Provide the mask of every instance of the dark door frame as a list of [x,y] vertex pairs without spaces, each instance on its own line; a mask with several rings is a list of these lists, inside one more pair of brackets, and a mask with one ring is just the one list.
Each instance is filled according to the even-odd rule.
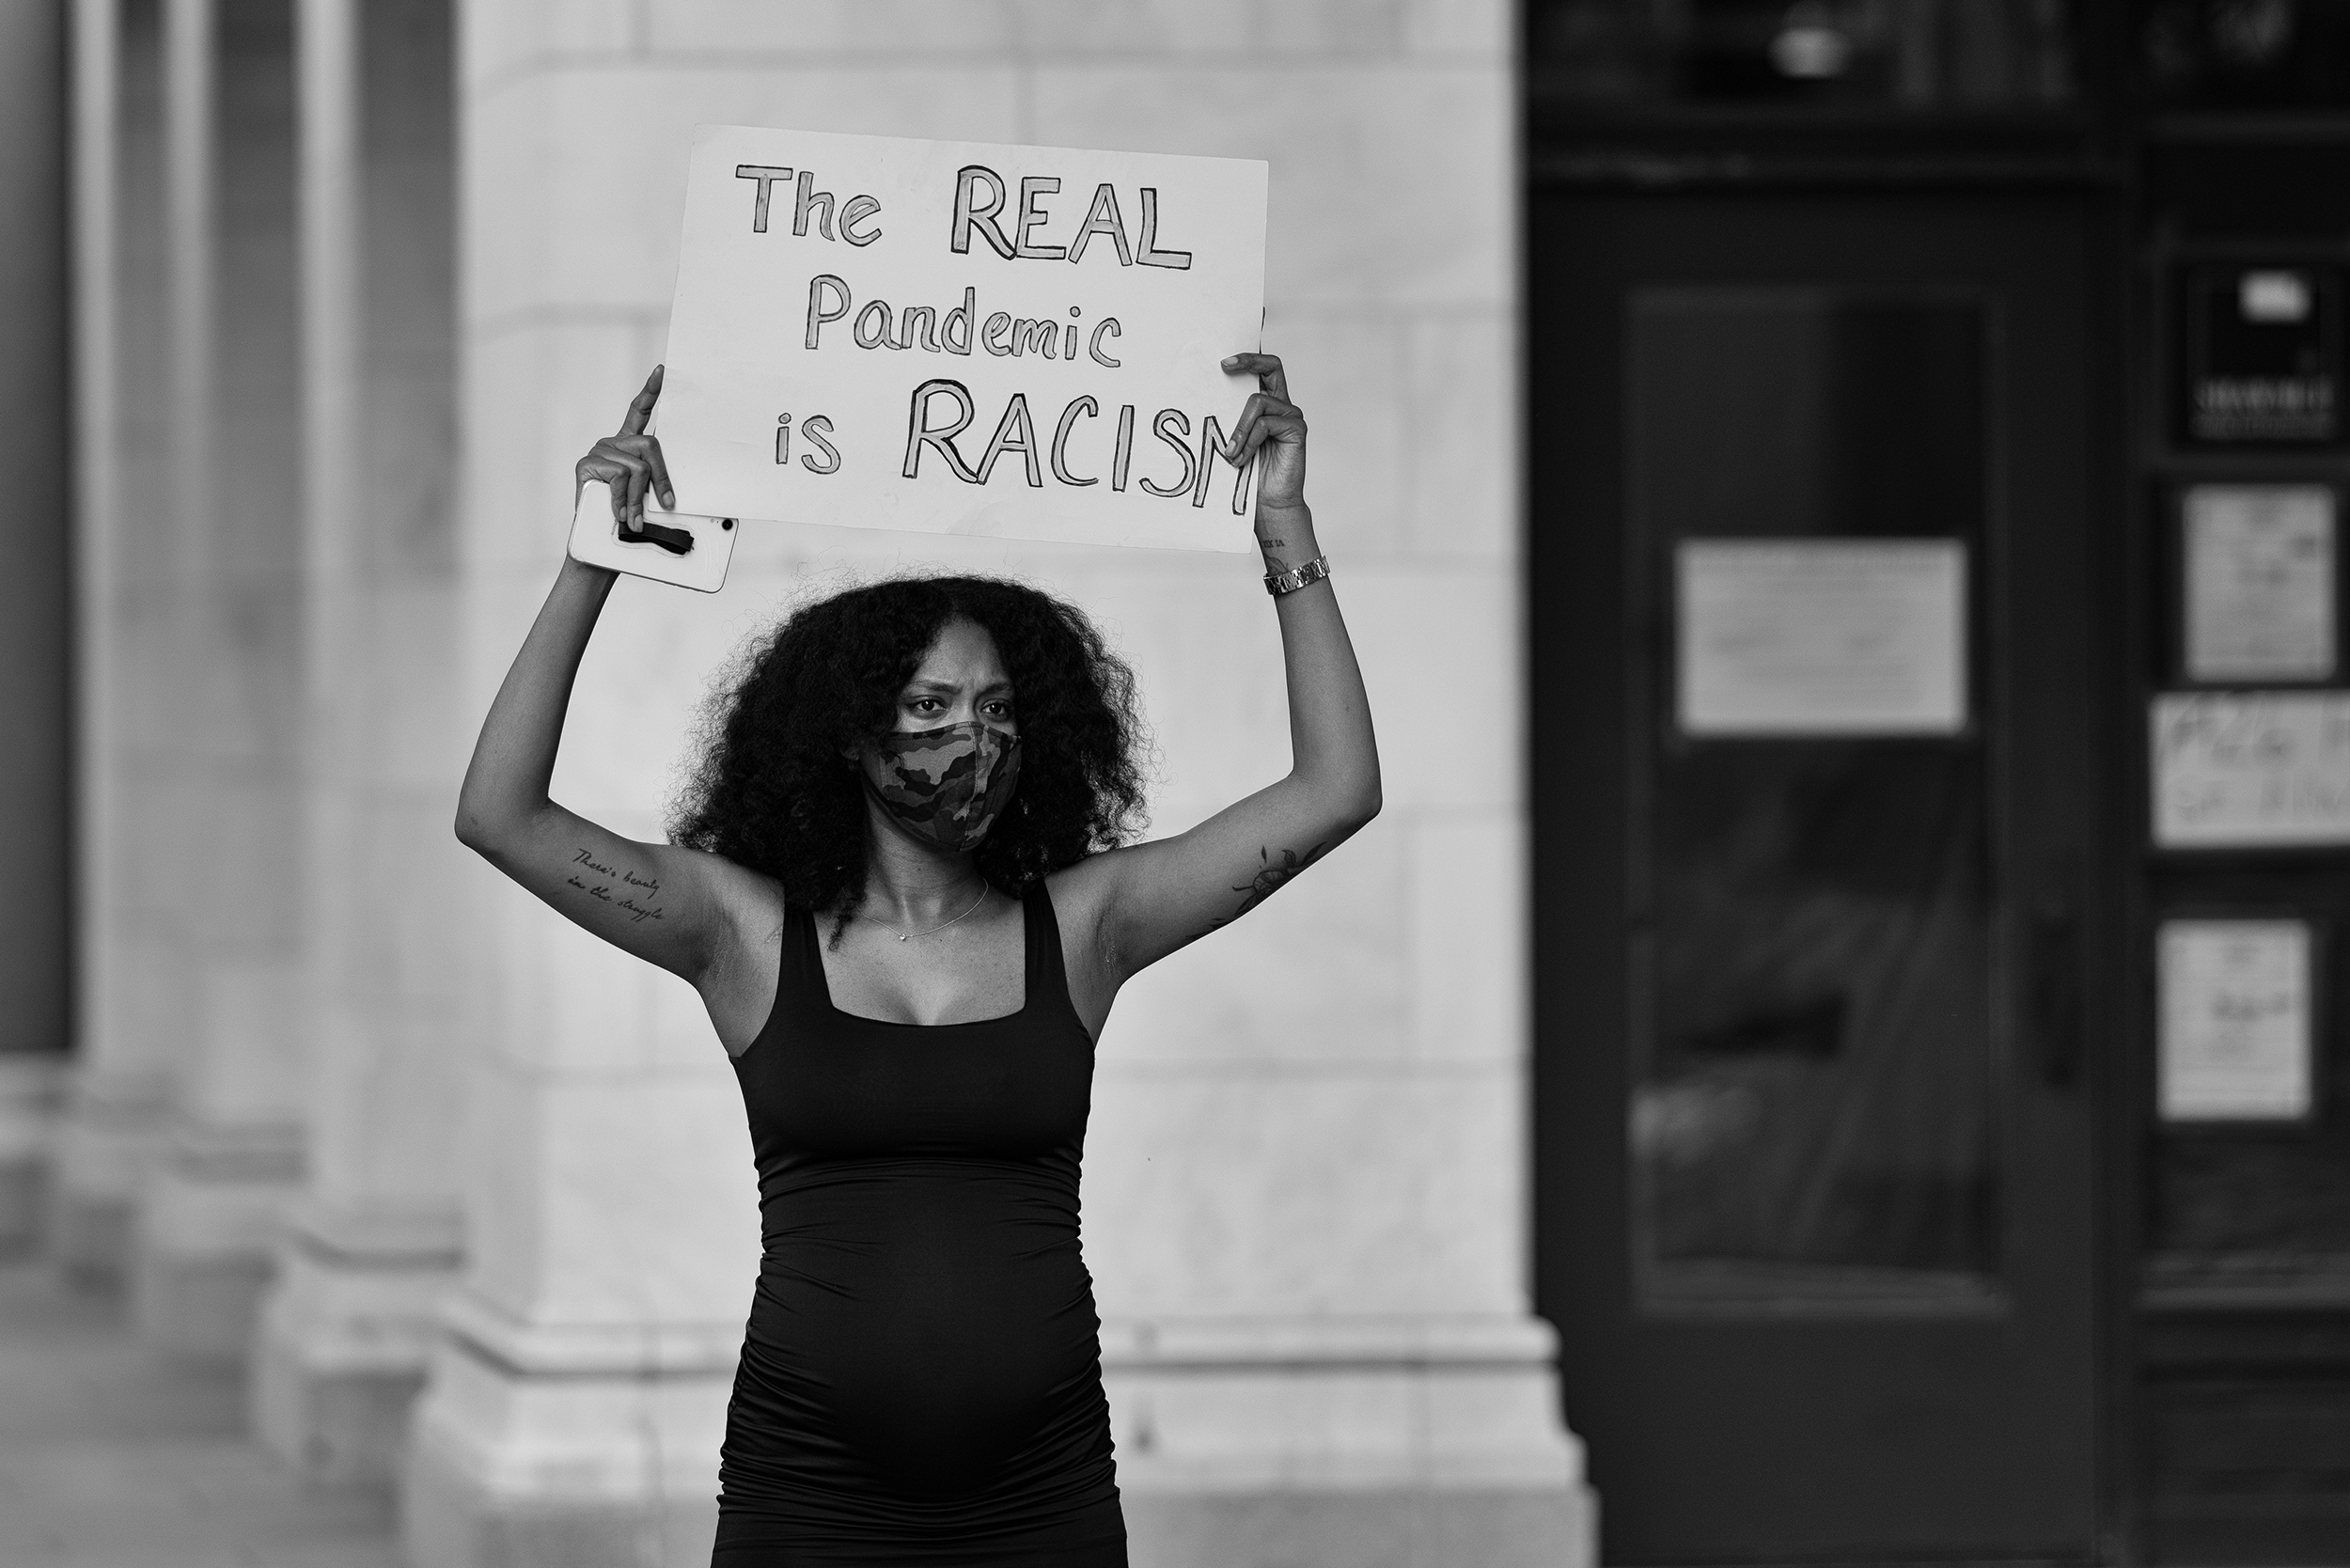
[[[2114,280],[2081,303],[2091,359],[2088,550],[2105,568],[2089,573],[2094,726],[2104,797],[2084,878],[2107,913],[2093,921],[2085,974],[2089,1009],[2104,1025],[2090,1031],[2096,1221],[2100,1240],[2094,1283],[2099,1405],[2096,1559],[2122,1563],[2144,1560],[2143,1500],[2138,1491],[2135,1294],[2116,1285],[2134,1277],[2138,1235],[2137,1065],[2129,1043],[2143,1038],[2140,973],[2126,946],[2134,922],[2120,904],[2135,862],[2139,812],[2119,792],[2142,787],[2130,760],[2139,744],[2130,701],[2141,588],[2124,452],[2129,403],[2124,364],[2130,269],[2125,187],[2102,165],[1989,168],[1981,164],[1791,165],[1754,176],[1720,164],[1686,163],[1661,183],[1653,164],[1535,158],[1532,191],[1614,191],[1668,203],[1678,195],[1738,195],[1754,201],[1823,194],[1914,199],[1921,186],[1976,197],[2064,196],[2084,204],[2095,233],[2090,274]],[[1615,789],[1625,776],[1624,735],[1599,725],[1587,768],[1528,778],[1529,799],[1536,801],[1532,925],[1535,945],[1534,1201],[1537,1306],[1556,1315],[1575,1259],[1559,1255],[1560,1203],[1625,1203],[1621,1168],[1608,1190],[1567,1193],[1560,1151],[1623,1107],[1576,1104],[1564,1094],[1556,1063],[1569,1005],[1540,955],[1571,945],[1619,952],[1624,940],[1615,900],[1561,900],[1559,835],[1542,824],[1576,813],[1592,789]],[[1527,615],[1529,668],[1551,672],[1614,667],[1633,627],[1620,604],[1614,616],[1559,617],[1543,601],[1554,567],[1543,515],[1563,486],[1580,486],[1578,515],[1623,517],[1616,465],[1600,464],[1601,475],[1561,475],[1560,422],[1611,419],[1611,408],[1569,405],[1543,365],[1528,361],[1528,449],[1532,464]],[[1622,1005],[1580,997],[1574,1033],[1622,1039],[1627,1018],[1594,1014]],[[1525,259],[1536,341],[1544,291],[1543,259]],[[1592,699],[1613,706],[1620,694],[1601,690]]]

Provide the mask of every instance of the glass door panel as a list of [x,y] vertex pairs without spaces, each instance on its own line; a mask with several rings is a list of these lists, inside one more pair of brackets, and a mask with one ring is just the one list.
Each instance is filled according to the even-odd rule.
[[[1849,696],[1925,657],[1878,619],[1902,612],[1901,580],[1865,570],[1878,541],[1898,563],[1933,540],[1958,564],[1980,555],[1986,488],[1985,310],[1980,300],[1934,294],[1677,289],[1636,291],[1625,306],[1631,521],[1652,612],[1668,631],[1632,668],[1637,709],[1650,713],[1633,810],[1646,819],[1634,876],[1647,1013],[1630,1105],[1636,1273],[1650,1309],[1974,1306],[1997,1302],[1999,1188],[1991,1152],[1992,940],[1982,724],[1966,705],[1967,596],[1943,635],[1961,693],[1948,734],[1920,736],[1900,703],[1854,710]],[[1685,563],[1693,541],[1852,541],[1842,552],[1781,555],[1803,582],[1731,581],[1714,588],[1726,649],[1694,647]],[[1661,669],[1677,656],[1777,666],[1743,736],[1732,705],[1691,735],[1683,718],[1691,672]]]

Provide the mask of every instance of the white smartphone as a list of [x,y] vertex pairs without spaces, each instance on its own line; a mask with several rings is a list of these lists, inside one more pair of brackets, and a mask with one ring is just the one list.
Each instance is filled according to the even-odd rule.
[[741,525],[736,518],[659,511],[648,508],[643,516],[644,528],[624,533],[612,513],[609,487],[600,480],[583,484],[569,540],[568,554],[583,562],[712,594],[723,586]]

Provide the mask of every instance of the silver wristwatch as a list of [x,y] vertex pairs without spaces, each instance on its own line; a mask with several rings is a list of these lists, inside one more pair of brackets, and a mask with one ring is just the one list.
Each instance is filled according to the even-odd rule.
[[1330,575],[1327,556],[1319,556],[1313,559],[1283,572],[1266,574],[1263,580],[1269,594],[1277,597],[1292,593]]

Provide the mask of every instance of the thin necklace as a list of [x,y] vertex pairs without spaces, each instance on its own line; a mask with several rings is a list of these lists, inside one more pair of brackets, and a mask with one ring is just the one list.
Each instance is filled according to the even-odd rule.
[[974,903],[953,918],[940,925],[926,930],[908,933],[901,932],[896,935],[901,944],[906,942],[910,936],[933,934],[956,924],[975,911],[984,900],[989,890],[988,885],[983,880],[979,895]]

